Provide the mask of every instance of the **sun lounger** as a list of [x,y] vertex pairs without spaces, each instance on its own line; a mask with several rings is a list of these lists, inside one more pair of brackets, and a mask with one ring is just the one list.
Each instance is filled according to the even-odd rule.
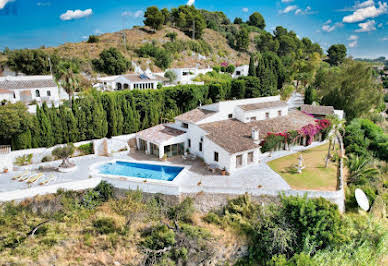
[[23,182],[26,181],[32,177],[36,175],[37,174],[33,174],[29,173],[31,174],[27,174],[18,179],[19,182]]
[[57,177],[53,175],[49,175],[51,176],[47,176],[42,180],[41,181],[39,184],[40,185],[48,185],[48,184],[56,181]]
[[39,174],[33,176],[29,179],[27,181],[28,184],[31,184],[35,182],[41,178],[42,176],[43,178],[43,173],[39,173]]
[[24,171],[24,172],[20,174],[13,177],[12,180],[18,180],[28,174],[28,171]]

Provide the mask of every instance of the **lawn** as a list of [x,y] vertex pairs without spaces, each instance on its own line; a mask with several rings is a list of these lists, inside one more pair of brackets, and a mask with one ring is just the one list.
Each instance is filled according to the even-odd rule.
[[[280,158],[267,163],[271,168],[282,176],[285,180],[293,189],[304,190],[325,190],[332,191],[336,190],[337,184],[337,167],[335,163],[330,162],[328,168],[324,168],[325,158],[327,154],[328,144],[325,144],[305,151]],[[303,169],[301,174],[298,174],[295,167],[298,163],[298,158],[300,154],[302,154],[305,168]]]

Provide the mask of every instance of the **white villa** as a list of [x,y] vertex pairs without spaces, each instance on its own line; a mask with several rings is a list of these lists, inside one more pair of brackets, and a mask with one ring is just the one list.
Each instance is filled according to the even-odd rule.
[[4,100],[13,103],[20,101],[27,105],[35,102],[39,104],[44,102],[58,106],[61,101],[68,99],[68,95],[63,89],[58,87],[51,75],[47,75],[43,76],[14,76],[0,77],[0,102]]
[[189,67],[185,68],[173,68],[168,70],[171,71],[175,73],[176,74],[176,78],[175,82],[183,85],[188,84],[195,84],[197,83],[192,80],[196,77],[201,74],[205,74],[209,72],[213,71],[213,69],[208,67],[208,68]]
[[160,158],[183,154],[187,151],[203,159],[205,163],[216,166],[231,173],[237,169],[258,163],[261,157],[260,144],[270,131],[276,133],[288,130],[298,130],[307,125],[315,123],[315,119],[311,116],[300,111],[289,111],[286,103],[280,100],[280,96],[272,96],[249,99],[225,101],[199,107],[176,117],[174,123],[163,124],[138,132],[136,136],[137,148],[145,153],[154,155]]
[[160,83],[163,84],[166,80],[165,78],[159,75],[150,73],[144,73],[142,74],[128,74],[116,76],[111,76],[98,78],[98,83],[94,87],[98,88],[102,90],[110,90],[108,91],[117,90],[132,90],[136,89],[140,90],[157,89],[157,85]]
[[235,69],[234,73],[232,74],[232,78],[237,78],[243,76],[248,76],[249,69],[249,65],[240,65],[242,66],[237,66]]

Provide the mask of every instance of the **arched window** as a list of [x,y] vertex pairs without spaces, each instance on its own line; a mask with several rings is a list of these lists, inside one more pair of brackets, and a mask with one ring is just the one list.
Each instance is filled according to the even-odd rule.
[[117,90],[121,90],[122,88],[122,84],[121,83],[117,83]]
[[38,90],[35,91],[35,96],[38,97],[40,97],[40,91]]
[[129,87],[129,85],[128,84],[124,84],[124,89],[128,89]]

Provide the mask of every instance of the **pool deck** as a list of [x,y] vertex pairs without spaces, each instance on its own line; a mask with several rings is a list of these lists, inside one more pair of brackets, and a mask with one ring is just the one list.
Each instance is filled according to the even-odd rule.
[[[60,173],[53,168],[49,169],[31,171],[31,173],[36,173],[40,172],[46,175],[54,175],[58,178],[48,186],[81,181],[86,184],[88,179],[92,178],[90,167],[95,164],[105,163],[114,160],[127,160],[140,162],[161,164],[175,166],[187,166],[182,174],[171,182],[171,186],[176,186],[181,193],[193,193],[204,190],[226,192],[233,190],[234,193],[243,193],[257,189],[276,191],[282,191],[291,189],[284,179],[267,165],[266,162],[303,150],[309,149],[325,143],[314,143],[308,147],[297,146],[292,148],[292,151],[282,151],[274,152],[271,157],[265,157],[262,162],[236,171],[232,174],[228,176],[223,176],[219,174],[213,174],[207,170],[206,164],[199,159],[193,160],[184,160],[180,156],[168,159],[168,161],[162,162],[151,156],[138,152],[134,151],[129,154],[123,154],[113,157],[109,157],[95,156],[76,162],[77,169],[70,173]],[[33,188],[44,187],[39,185],[39,181],[32,185],[12,180],[13,177],[25,172],[26,171],[22,170],[4,174],[0,174],[0,193]],[[150,181],[154,186],[158,182]],[[142,180],[136,182],[143,183]],[[164,186],[162,182],[159,186]]]

